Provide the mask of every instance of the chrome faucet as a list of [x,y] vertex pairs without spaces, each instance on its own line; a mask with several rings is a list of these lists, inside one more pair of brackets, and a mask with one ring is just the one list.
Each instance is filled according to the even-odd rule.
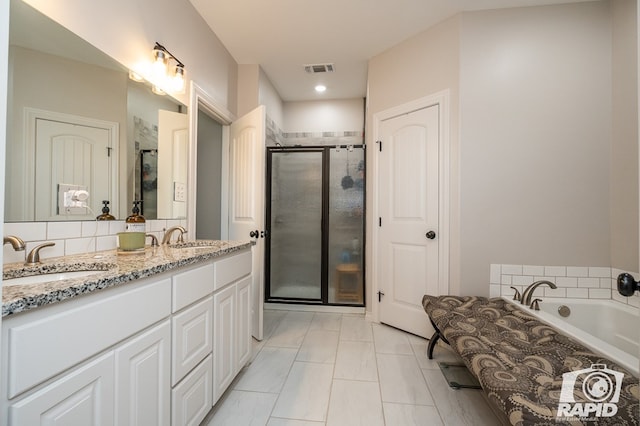
[[32,249],[27,256],[25,264],[27,266],[32,266],[36,265],[40,263],[40,251],[42,248],[55,246],[55,242],[48,242],[39,245]]
[[533,283],[528,286],[523,293],[521,300],[521,304],[529,306],[531,304],[531,300],[533,293],[537,287],[544,284],[548,285],[551,289],[556,289],[557,287],[553,282],[546,280],[541,280]]
[[3,245],[7,244],[7,243],[11,244],[14,250],[17,251],[24,251],[26,247],[26,245],[24,241],[20,238],[16,236],[14,236],[8,235],[10,236],[5,236],[3,239]]
[[188,232],[187,231],[184,227],[180,226],[175,226],[166,230],[164,236],[162,240],[162,244],[168,244],[170,241],[173,232],[175,231],[179,231],[181,233],[178,237],[177,242],[180,243],[184,242],[183,235]]

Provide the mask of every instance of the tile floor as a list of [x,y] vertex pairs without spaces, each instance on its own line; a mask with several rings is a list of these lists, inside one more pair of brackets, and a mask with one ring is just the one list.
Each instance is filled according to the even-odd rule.
[[266,310],[265,315],[265,339],[261,342],[254,342],[254,359],[239,375],[202,425],[266,425],[270,426],[283,425],[368,425],[411,425],[494,426],[500,424],[487,404],[479,390],[455,390],[450,388],[443,377],[436,361],[455,361],[456,355],[443,345],[436,347],[433,361],[426,358],[426,340],[390,327],[369,322],[361,315]]

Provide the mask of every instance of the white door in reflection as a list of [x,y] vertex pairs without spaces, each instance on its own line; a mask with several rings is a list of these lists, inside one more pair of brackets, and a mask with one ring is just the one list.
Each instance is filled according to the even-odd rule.
[[[103,128],[45,119],[35,119],[35,150],[36,154],[35,171],[35,220],[40,221],[81,220],[93,219],[99,213],[102,199],[113,201],[111,184],[113,175],[112,164],[116,161],[111,154],[110,130]],[[83,186],[91,194],[88,202],[93,212],[87,209],[83,214],[65,214],[64,205],[59,204],[58,188],[60,184]]]

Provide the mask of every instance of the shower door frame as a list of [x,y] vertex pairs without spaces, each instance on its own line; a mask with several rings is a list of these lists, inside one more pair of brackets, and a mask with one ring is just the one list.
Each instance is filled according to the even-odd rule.
[[[366,144],[354,144],[352,145],[310,145],[286,147],[276,146],[267,147],[266,163],[265,234],[265,303],[277,303],[357,307],[364,307],[366,299],[365,270],[365,257],[362,258],[362,303],[329,303],[329,230],[330,162],[331,150],[336,148],[345,149],[352,148],[365,150]],[[286,297],[270,298],[271,288],[271,227],[272,193],[272,165],[273,153],[287,153],[292,152],[322,152],[322,205],[321,234],[321,299]],[[366,244],[366,190],[363,189],[362,250],[363,252]],[[365,163],[363,179],[366,187],[366,155],[362,155]]]

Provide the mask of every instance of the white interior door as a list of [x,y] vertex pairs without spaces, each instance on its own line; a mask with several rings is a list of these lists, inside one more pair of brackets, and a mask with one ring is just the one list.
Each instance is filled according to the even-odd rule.
[[[255,231],[260,235],[265,230],[265,212],[264,205],[265,183],[265,106],[260,106],[254,110],[232,123],[229,127],[229,143],[230,147],[229,164],[229,240],[245,240],[251,238],[251,233]],[[252,270],[252,306],[251,310],[252,318],[252,336],[261,341],[263,337],[264,268],[264,238],[255,237],[255,244],[252,248],[253,265]]]
[[374,295],[379,301],[379,318],[382,322],[424,337],[430,337],[433,330],[428,322],[421,303],[424,294],[438,294],[439,266],[439,152],[439,105],[435,105],[384,120],[380,123],[381,149],[379,153],[379,172],[378,183],[379,193],[378,278],[380,295]]
[[157,218],[186,218],[187,209],[186,205],[188,150],[189,143],[188,124],[188,115],[164,110],[158,110],[158,149],[157,214]]
[[[70,215],[59,205],[58,186],[62,184],[85,187],[90,195],[88,202],[94,212],[99,212],[102,200],[112,200],[112,164],[114,160],[111,154],[111,135],[108,129],[38,118],[35,122],[36,173],[35,186],[35,220],[43,221],[68,220]],[[97,215],[85,209],[73,213],[72,220],[92,219]]]

